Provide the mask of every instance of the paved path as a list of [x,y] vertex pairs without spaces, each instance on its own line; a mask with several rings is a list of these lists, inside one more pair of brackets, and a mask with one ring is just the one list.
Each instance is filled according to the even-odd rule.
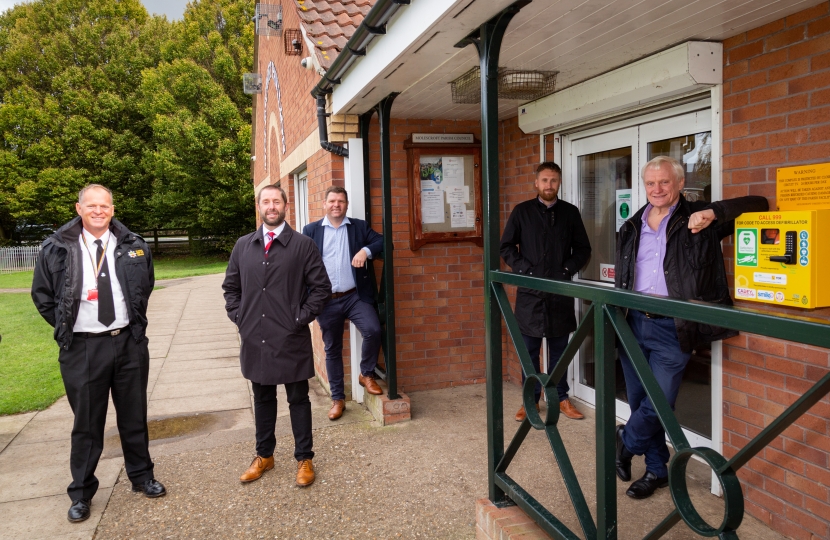
[[[167,438],[151,442],[151,452],[154,456],[183,450],[191,446],[200,447],[252,439],[253,435],[250,394],[247,383],[241,376],[238,361],[239,343],[235,328],[224,313],[220,274],[179,281],[153,293],[148,310],[151,363],[149,378],[149,416],[151,420],[200,414],[211,419],[210,428],[196,436]],[[46,411],[0,418],[0,515],[4,516],[0,538],[70,538],[75,539],[92,538],[123,465],[112,404],[107,419],[105,450],[96,473],[101,486],[93,501],[91,518],[80,524],[70,524],[65,517],[70,503],[65,490],[71,479],[69,473],[69,443],[73,416],[64,396]]]

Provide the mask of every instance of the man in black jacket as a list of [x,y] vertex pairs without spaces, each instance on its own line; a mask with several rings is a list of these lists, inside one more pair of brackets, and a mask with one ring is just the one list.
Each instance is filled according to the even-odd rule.
[[[514,272],[530,276],[567,281],[588,262],[591,246],[578,209],[573,205],[558,199],[558,191],[561,184],[561,168],[554,162],[544,162],[537,167],[534,185],[537,191],[537,196],[516,206],[509,217],[501,239],[500,254]],[[543,337],[548,340],[548,366],[552,370],[567,345],[569,334],[577,328],[573,298],[520,288],[517,292],[515,311],[517,320],[536,372],[540,371],[539,354]],[[557,386],[560,411],[569,418],[582,420],[583,416],[569,400],[567,378],[564,374]],[[542,387],[538,382],[535,387],[536,407],[538,411]],[[514,418],[518,421],[525,420],[526,412],[522,405]],[[523,384],[526,374],[522,373]]]
[[70,468],[73,479],[67,490],[72,503],[68,513],[69,522],[80,522],[89,518],[91,500],[100,484],[94,474],[104,446],[104,431],[110,391],[114,403],[126,470],[133,489],[151,498],[166,495],[165,487],[153,478],[153,464],[148,450],[147,391],[149,365],[146,308],[155,281],[150,250],[143,239],[112,218],[114,209],[111,191],[101,185],[91,184],[80,190],[76,211],[80,215],[66,224],[44,241],[35,269],[32,287],[32,298],[41,315],[55,329],[54,336],[60,348],[58,360],[68,400],[74,414],[71,443]]
[[240,362],[243,376],[250,381],[253,393],[256,434],[256,457],[240,478],[242,483],[252,482],[274,467],[275,433],[277,414],[277,385],[285,385],[294,442],[294,456],[297,462],[296,486],[307,487],[314,483],[312,417],[308,379],[314,377],[313,350],[309,325],[319,313],[331,295],[331,287],[319,252],[312,240],[293,230],[285,221],[287,197],[283,189],[275,185],[267,185],[257,193],[257,205],[263,225],[255,231],[240,238],[233,248],[223,285],[227,316],[238,326],[241,342]]
[[[689,202],[682,195],[685,179],[684,166],[671,157],[658,156],[644,166],[642,173],[648,203],[620,227],[616,258],[616,287],[651,294],[731,305],[720,242],[734,231],[734,219],[744,212],[767,211],[768,204],[765,198],[751,196],[710,203],[705,201]],[[656,489],[667,485],[669,452],[665,442],[665,432],[630,360],[619,348],[631,413],[627,424],[616,428],[616,473],[621,480],[630,481],[632,455],[645,455],[646,474],[630,486],[625,494],[636,499],[649,498]],[[693,349],[738,334],[734,331],[704,324],[629,309],[627,320],[670,406],[674,408],[683,374]]]
[[381,342],[381,327],[375,307],[375,283],[371,280],[367,265],[369,260],[383,251],[383,236],[375,231],[363,220],[347,217],[348,195],[344,187],[332,186],[325,191],[325,217],[304,227],[303,234],[312,238],[320,251],[332,286],[332,298],[317,318],[325,344],[327,373],[330,385],[332,405],[328,415],[330,420],[338,420],[345,410],[344,370],[342,358],[344,323],[347,318],[356,326],[363,338],[358,382],[370,394],[379,395],[383,392],[374,378],[374,371],[377,364]]

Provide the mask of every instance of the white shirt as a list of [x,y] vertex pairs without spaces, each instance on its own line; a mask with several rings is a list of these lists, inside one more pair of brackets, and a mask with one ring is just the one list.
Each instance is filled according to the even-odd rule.
[[[106,326],[98,321],[98,300],[87,300],[88,291],[97,287],[92,260],[96,258],[97,248],[94,236],[84,229],[78,239],[81,249],[83,283],[82,287],[80,309],[73,328],[73,332],[84,332],[99,333],[104,331],[126,327],[129,323],[129,316],[126,301],[115,271],[115,249],[117,241],[109,230],[101,237],[102,245],[106,245],[106,265],[101,269],[101,273],[106,273],[110,276],[115,312],[115,319],[110,326]],[[99,261],[95,260],[96,266]]]
[[263,232],[264,246],[268,245],[269,239],[268,232],[274,232],[274,241],[280,235],[283,230],[285,226],[285,221],[284,221],[272,231],[267,228],[267,226],[263,225]]

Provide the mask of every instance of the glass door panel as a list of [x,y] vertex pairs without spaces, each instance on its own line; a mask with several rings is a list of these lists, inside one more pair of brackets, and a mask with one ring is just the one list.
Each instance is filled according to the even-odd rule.
[[[627,217],[639,202],[638,190],[633,178],[636,173],[638,155],[637,126],[574,140],[565,139],[565,155],[570,157],[566,178],[571,186],[567,193],[573,194],[570,200],[579,207],[583,222],[592,245],[592,253],[589,262],[576,276],[576,280],[602,284],[612,287],[614,280],[614,262],[621,204],[623,214]],[[574,395],[594,403],[594,353],[593,332],[581,345],[575,372]],[[582,316],[590,306],[590,302],[578,301],[576,307],[578,316]],[[624,383],[621,387],[621,395],[625,396]]]
[[[712,179],[711,157],[712,153],[711,112],[705,111],[698,113],[692,113],[660,121],[642,125],[640,129],[641,151],[643,164],[659,155],[671,156],[683,164],[685,172],[685,184],[683,195],[690,201],[711,201]],[[712,399],[711,372],[712,356],[709,347],[694,351],[684,374],[676,405],[676,415],[690,439],[712,439]],[[697,444],[704,445],[703,440],[698,440]]]

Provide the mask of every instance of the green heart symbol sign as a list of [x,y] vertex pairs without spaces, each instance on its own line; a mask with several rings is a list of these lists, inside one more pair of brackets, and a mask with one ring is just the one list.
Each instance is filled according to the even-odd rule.
[[750,239],[749,236],[744,236],[743,240],[745,245],[748,245],[750,243]]

